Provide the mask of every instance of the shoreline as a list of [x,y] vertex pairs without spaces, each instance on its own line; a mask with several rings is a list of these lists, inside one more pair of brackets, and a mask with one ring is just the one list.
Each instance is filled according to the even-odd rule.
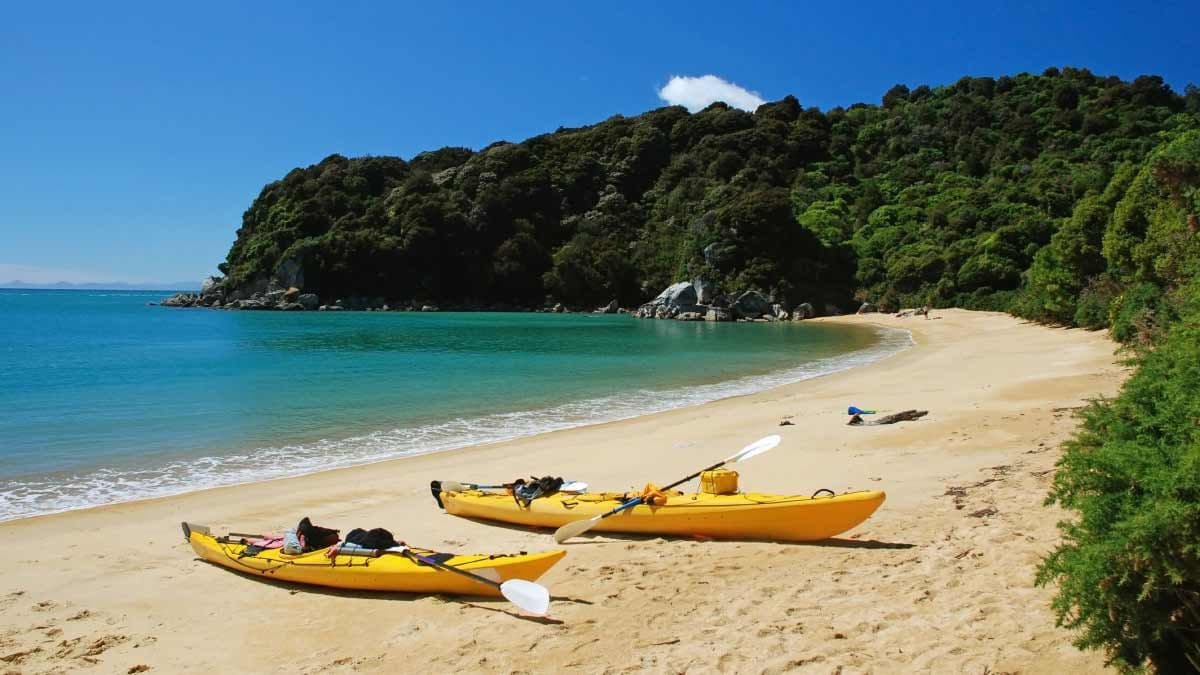
[[[390,671],[412,653],[439,670],[635,670],[760,671],[870,669],[1051,672],[1098,671],[1103,658],[1071,647],[1072,634],[1056,628],[1047,604],[1052,591],[1031,585],[1037,561],[1059,538],[1053,524],[1065,514],[1041,505],[1061,443],[1075,427],[1069,411],[1096,395],[1114,393],[1126,374],[1105,334],[1037,326],[1000,314],[945,309],[936,320],[896,319],[887,315],[839,317],[831,321],[908,328],[916,345],[868,365],[751,394],[649,415],[381,463],[0,523],[0,545],[8,572],[0,583],[0,656],[37,649],[10,662],[16,669],[78,668],[89,658],[111,673],[142,664],[164,672],[239,668],[238,654],[266,652],[304,672]],[[812,546],[595,536],[567,546],[568,557],[542,579],[556,597],[550,621],[530,621],[491,601],[311,591],[243,576],[198,561],[178,533],[179,520],[225,528],[287,528],[305,515],[330,528],[385,527],[414,545],[469,552],[555,549],[548,533],[489,526],[441,514],[428,493],[429,479],[488,481],[551,473],[588,481],[595,490],[617,490],[671,480],[772,432],[785,436],[777,450],[738,467],[744,490],[807,494],[820,487],[885,489],[889,499],[870,521],[840,538]],[[846,427],[847,404],[881,410],[930,409],[922,421],[879,427]],[[235,645],[237,649],[200,649],[211,644]]]
[[[372,457],[372,452],[335,461],[334,466],[322,467],[307,466],[293,470],[272,466],[264,470],[277,474],[243,478],[239,475],[249,470],[214,476],[201,484],[172,486],[158,493],[141,493],[97,503],[80,504],[11,516],[0,515],[0,524],[26,519],[178,496],[220,488],[250,485],[312,475],[340,469],[368,466],[425,455],[454,452],[600,424],[623,421],[680,409],[704,405],[729,398],[751,395],[865,366],[912,348],[914,344],[911,331],[878,323],[864,323],[875,329],[877,341],[869,347],[777,370],[707,383],[673,386],[661,390],[633,391],[565,403],[555,407],[487,414],[421,426],[384,429],[338,439],[317,438],[286,446],[302,450],[330,444],[377,444],[389,436],[425,435],[436,429],[463,423],[475,430],[460,432],[468,437],[460,441],[455,437],[439,439],[431,444],[431,449],[399,449],[386,456]],[[256,452],[276,452],[280,447],[248,448],[224,455],[207,455],[172,461],[150,470],[161,474],[177,464],[184,471],[192,463],[248,463]],[[609,414],[568,413],[566,409],[578,410],[630,398],[642,399],[641,404]],[[529,417],[548,417],[544,421],[511,431],[480,432],[511,421],[512,416]],[[293,450],[292,456],[279,459],[302,460]],[[42,482],[51,483],[52,474]],[[819,323],[838,323],[811,319]]]

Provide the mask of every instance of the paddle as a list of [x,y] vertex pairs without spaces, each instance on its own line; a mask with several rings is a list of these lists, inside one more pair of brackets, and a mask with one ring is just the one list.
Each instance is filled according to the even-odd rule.
[[[781,438],[778,434],[763,438],[747,446],[734,455],[694,473],[661,489],[665,491],[673,488],[697,477],[703,472],[717,469],[727,464],[744,461],[763,453],[777,446],[781,442]],[[590,518],[569,523],[557,529],[553,536],[556,542],[560,544],[587,531],[604,519],[643,503],[645,497],[636,497],[609,511]]]
[[500,582],[478,574],[442,563],[435,559],[417,554],[407,547],[398,547],[402,550],[389,549],[389,551],[399,552],[413,561],[467,577],[479,583],[491,586],[498,589],[502,596],[528,613],[541,616],[548,612],[550,599],[549,591],[544,587],[536,583],[520,579],[513,579]]
[[[505,484],[493,485],[470,483],[465,483],[454,481],[441,481],[440,486],[442,491],[451,492],[461,492],[469,490],[494,489],[506,489],[512,487],[513,484]],[[566,492],[577,493],[586,492],[588,485],[586,482],[576,481],[567,481],[559,488],[559,492]]]
[[333,547],[326,557],[345,555],[375,557],[385,554],[401,554],[415,562],[465,576],[477,582],[497,588],[505,598],[527,612],[538,615],[543,615],[547,612],[549,604],[549,591],[540,585],[526,580],[516,579],[501,582],[499,573],[495,569],[486,568],[477,573],[444,564],[436,559],[418,554],[404,544],[384,549],[375,549],[363,547],[352,543],[344,542]]

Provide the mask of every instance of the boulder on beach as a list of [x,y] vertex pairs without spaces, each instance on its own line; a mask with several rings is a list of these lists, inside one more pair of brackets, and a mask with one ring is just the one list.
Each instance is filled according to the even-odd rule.
[[750,290],[741,294],[733,303],[733,309],[743,317],[752,318],[760,317],[765,314],[772,314],[772,306],[768,299],[760,292],[754,290]]
[[669,286],[652,300],[642,305],[635,314],[640,318],[673,318],[683,312],[703,312],[703,308],[699,307],[697,301],[698,295],[695,287],[692,282],[679,282]]
[[614,314],[618,312],[619,308],[619,302],[614,298],[610,303],[595,310],[597,313],[610,314]]
[[683,321],[699,321],[704,320],[705,316],[698,312],[692,312],[682,312],[674,317],[676,320]]
[[815,315],[813,307],[810,303],[805,302],[795,307],[792,313],[792,319],[797,321],[805,319],[811,318]]
[[721,307],[711,307],[706,311],[705,320],[717,322],[724,321],[733,321],[734,319],[732,312],[729,309]]

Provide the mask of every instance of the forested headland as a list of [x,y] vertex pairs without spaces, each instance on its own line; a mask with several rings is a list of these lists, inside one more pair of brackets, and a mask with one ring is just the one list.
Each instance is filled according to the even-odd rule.
[[927,304],[1007,311],[1039,322],[1110,330],[1139,369],[1116,400],[1095,402],[1083,414],[1083,429],[1066,450],[1051,497],[1077,514],[1038,577],[1058,589],[1056,608],[1063,623],[1079,632],[1081,646],[1102,648],[1123,669],[1153,665],[1163,672],[1200,670],[1200,202],[1200,90],[1190,86],[1180,95],[1154,75],[1126,81],[1075,68],[1051,68],[1040,74],[965,78],[945,87],[895,85],[876,103],[818,111],[789,96],[748,113],[718,103],[694,114],[675,106],[482,149],[444,148],[409,158],[332,156],[266,186],[249,208],[222,269],[224,292],[247,293],[281,277],[326,301],[353,295],[445,304],[539,306],[552,301],[587,308],[616,299],[623,307],[642,304],[672,282],[702,277],[728,294],[757,289],[781,304],[852,307],[865,300],[884,310]]

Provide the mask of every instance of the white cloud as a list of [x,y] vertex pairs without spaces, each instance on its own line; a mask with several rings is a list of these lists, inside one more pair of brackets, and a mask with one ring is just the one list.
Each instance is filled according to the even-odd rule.
[[669,104],[686,106],[691,113],[700,110],[715,102],[722,101],[733,107],[752,112],[760,105],[765,102],[758,92],[751,91],[714,75],[709,74],[699,77],[673,76],[658,92],[659,97]]

